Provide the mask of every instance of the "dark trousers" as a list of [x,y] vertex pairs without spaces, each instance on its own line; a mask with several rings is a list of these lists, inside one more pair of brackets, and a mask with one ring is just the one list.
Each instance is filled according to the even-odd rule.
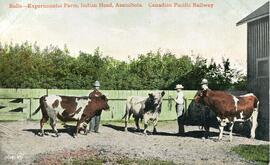
[[183,120],[183,116],[179,116],[177,119],[178,125],[178,134],[182,134],[185,133]]
[[101,117],[101,115],[95,115],[95,116],[91,118],[89,125],[90,127],[89,126],[89,131],[96,132],[98,132],[99,128],[100,121]]
[[181,134],[185,132],[184,129],[183,117],[184,111],[184,104],[176,104],[177,121],[178,123],[178,134]]

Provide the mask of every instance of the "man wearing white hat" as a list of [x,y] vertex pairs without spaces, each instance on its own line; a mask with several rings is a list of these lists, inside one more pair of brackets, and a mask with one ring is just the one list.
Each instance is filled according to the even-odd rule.
[[173,100],[176,102],[176,106],[177,120],[179,129],[178,130],[178,134],[183,134],[184,132],[184,126],[185,125],[181,124],[181,118],[179,118],[183,115],[184,109],[184,95],[182,91],[183,87],[184,89],[183,85],[179,84],[177,84],[175,88],[177,90],[177,94],[176,99]]
[[[201,110],[201,119],[204,124],[202,124],[206,126],[204,126],[205,130],[206,130],[203,138],[208,138],[208,134],[210,126],[209,128],[206,123],[211,119],[209,119],[210,117],[210,111],[209,107],[202,105]],[[204,80],[203,78],[200,84],[201,84],[201,90],[210,90],[208,86],[208,80],[204,78]]]
[[202,79],[201,84],[201,88],[204,90],[210,89],[208,87],[208,80],[206,79]]
[[[101,116],[101,110],[100,112],[91,118],[89,125],[89,133],[90,131],[94,132],[99,133],[99,127]],[[95,91],[93,91],[89,94],[89,98],[94,97],[101,96],[102,94],[100,91],[99,93],[100,83],[99,81],[95,81],[94,85],[93,83],[94,90]]]

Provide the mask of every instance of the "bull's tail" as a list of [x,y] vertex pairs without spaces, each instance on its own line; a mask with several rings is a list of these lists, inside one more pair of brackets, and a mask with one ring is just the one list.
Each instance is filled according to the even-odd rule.
[[255,102],[254,101],[255,106],[254,104],[254,109],[253,111],[251,120],[252,124],[250,135],[251,138],[255,138],[255,132],[258,125],[257,119],[258,117],[259,103],[258,99],[257,98]]
[[129,118],[130,114],[129,115],[130,111],[130,106],[131,102],[130,104],[132,98],[128,98],[126,103],[126,107],[124,117],[123,115],[122,120],[128,118]]
[[126,106],[125,113],[123,117],[122,116],[122,120],[127,118],[128,116],[129,111],[128,106],[127,104]]
[[123,115],[122,120],[126,118],[127,114],[127,112],[125,112],[124,117]]
[[43,105],[44,107],[45,96],[43,96],[40,98],[40,102],[39,107],[31,114],[33,115],[37,114],[40,110]]
[[254,111],[258,111],[257,112],[259,111],[259,101],[260,100],[256,99],[254,107]]
[[32,114],[32,116],[36,114],[40,111],[41,107],[41,105],[39,105],[39,106]]

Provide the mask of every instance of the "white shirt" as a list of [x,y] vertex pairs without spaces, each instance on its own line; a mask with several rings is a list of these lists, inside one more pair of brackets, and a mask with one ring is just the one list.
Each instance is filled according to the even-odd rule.
[[204,84],[201,86],[203,90],[207,90],[208,89],[208,85],[206,84]]
[[184,96],[182,91],[178,91],[180,92],[177,92],[176,100],[175,100],[177,104],[184,104]]

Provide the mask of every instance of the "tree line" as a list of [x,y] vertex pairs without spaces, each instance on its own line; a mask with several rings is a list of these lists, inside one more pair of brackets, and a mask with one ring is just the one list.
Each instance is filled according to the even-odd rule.
[[91,89],[94,81],[99,79],[102,89],[117,90],[122,90],[161,89],[174,89],[175,85],[179,83],[183,84],[186,89],[196,89],[200,88],[200,83],[203,78],[208,79],[210,88],[223,90],[232,89],[246,90],[246,77],[238,70],[231,67],[229,59],[223,59],[223,63],[219,64],[212,60],[209,62],[204,58],[199,56],[194,59],[187,55],[183,55],[179,58],[174,54],[170,52],[162,53],[159,51],[141,54],[135,59],[130,59],[127,61],[121,61],[107,56],[103,56],[100,49],[96,48],[93,53],[80,52],[76,55],[71,54],[66,46],[62,49],[51,45],[41,49],[36,43],[31,44],[27,42],[20,44],[8,44],[2,45],[0,42],[0,88],[46,88],[69,89]]

